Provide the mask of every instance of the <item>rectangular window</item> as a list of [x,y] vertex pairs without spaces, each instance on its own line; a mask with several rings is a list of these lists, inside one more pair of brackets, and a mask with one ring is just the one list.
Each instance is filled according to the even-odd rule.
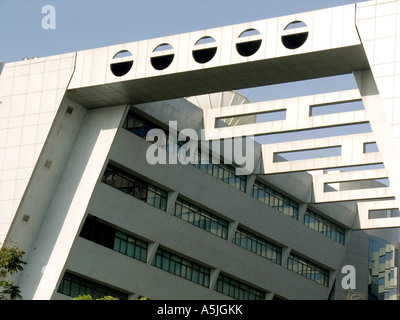
[[198,163],[192,164],[196,167],[216,178],[238,189],[243,192],[247,191],[246,190],[246,177],[242,175],[236,175],[236,169],[232,166],[222,163],[212,163],[211,156],[208,163],[201,163],[201,158],[199,154]]
[[147,133],[152,129],[157,127],[153,125],[153,124],[131,111],[129,111],[122,125],[123,128],[140,137],[145,138],[146,138]]
[[80,295],[89,295],[95,300],[106,296],[110,296],[124,300],[128,300],[128,294],[122,292],[103,285],[84,278],[70,273],[66,272],[63,277],[57,291],[62,294],[72,297],[77,297]]
[[207,211],[180,198],[177,198],[175,205],[175,210],[174,215],[181,219],[186,221],[198,227],[218,236],[222,238],[227,239],[228,229],[229,222]]
[[258,181],[255,181],[252,192],[252,196],[257,199],[261,201],[283,213],[295,219],[298,219],[298,208],[299,204],[293,200],[276,191],[262,183]]
[[210,269],[189,260],[176,255],[163,249],[158,248],[153,261],[152,266],[156,267],[173,274],[185,279],[196,283],[200,285],[205,287],[209,287],[210,283]]
[[116,230],[114,245],[114,250],[123,254],[144,262],[146,262],[147,253],[148,245],[147,243],[132,236],[126,234]]
[[143,262],[146,262],[148,246],[147,243],[130,235],[123,233],[92,218],[88,217],[85,221],[81,231],[80,236],[86,239],[131,257]]
[[304,224],[313,229],[321,233],[335,241],[343,245],[345,244],[345,229],[331,221],[314,212],[309,209],[307,209],[304,215]]
[[329,271],[295,254],[290,253],[287,261],[287,268],[303,276],[323,285],[327,287],[329,286]]
[[109,164],[103,174],[102,182],[151,205],[164,211],[166,211],[167,205],[167,199],[168,193],[165,191],[157,187],[138,178],[133,176],[126,172],[110,164]]
[[368,218],[371,219],[387,218],[391,218],[400,217],[400,210],[396,208],[397,209],[387,209],[369,210],[368,214],[369,212]]
[[338,182],[334,182],[324,183],[324,192],[336,192],[340,191],[361,190],[375,188],[385,188],[389,187],[390,183],[389,179],[385,178],[380,179],[367,179],[357,180]]
[[233,243],[242,247],[269,260],[279,264],[281,263],[282,248],[262,238],[261,238],[242,228],[238,227],[235,233],[235,236],[233,240]]
[[214,290],[218,292],[238,300],[265,300],[265,292],[250,286],[225,275],[219,274],[216,285],[215,284]]

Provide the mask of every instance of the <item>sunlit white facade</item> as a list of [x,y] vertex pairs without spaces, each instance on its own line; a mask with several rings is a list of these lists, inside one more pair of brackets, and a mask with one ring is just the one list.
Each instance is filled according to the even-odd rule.
[[[178,35],[5,64],[0,73],[0,242],[16,242],[26,253],[26,266],[14,279],[25,299],[69,299],[80,294],[112,295],[131,300],[143,296],[154,299],[350,299],[356,293],[367,299],[398,299],[398,271],[400,175],[397,165],[400,151],[400,11],[400,1],[375,0],[355,4]],[[359,88],[308,96],[253,103],[235,90],[352,73]],[[173,159],[185,143],[182,138],[175,151],[171,144],[171,122],[181,137],[194,134],[216,147],[212,156],[199,163],[169,162],[163,165],[149,162],[149,152],[155,143],[149,139],[149,132],[164,132],[166,140],[156,157]],[[251,163],[246,172],[233,150],[239,150]],[[369,130],[349,134],[343,130],[351,126],[367,126]],[[337,131],[328,136],[316,137],[315,132],[335,127]],[[291,135],[286,141],[264,140],[278,136]],[[354,267],[354,275],[343,272],[345,265]]]

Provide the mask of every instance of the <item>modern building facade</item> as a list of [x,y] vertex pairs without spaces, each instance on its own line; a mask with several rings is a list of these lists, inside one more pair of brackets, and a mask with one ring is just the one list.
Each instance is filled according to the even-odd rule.
[[[400,174],[397,166],[400,148],[400,1],[375,0],[361,3],[208,30],[5,64],[0,73],[0,242],[16,243],[24,249],[27,264],[14,280],[24,299],[70,299],[81,294],[90,294],[94,297],[111,295],[124,299],[135,299],[142,296],[152,299],[247,299],[260,300],[283,299],[348,299],[357,295],[365,299],[399,299],[398,269],[400,238]],[[335,76],[352,74],[359,88],[308,96],[253,103],[236,90],[246,88]],[[334,133],[318,136],[321,132],[335,127]]]

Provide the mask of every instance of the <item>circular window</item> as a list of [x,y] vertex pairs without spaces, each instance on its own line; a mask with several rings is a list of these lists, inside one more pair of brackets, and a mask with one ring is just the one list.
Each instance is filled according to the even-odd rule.
[[169,44],[164,43],[156,47],[153,51],[153,55],[151,58],[151,63],[154,69],[159,70],[163,70],[167,68],[172,62],[174,58],[173,47]]
[[217,51],[216,43],[215,39],[209,36],[207,36],[200,39],[196,42],[195,47],[192,53],[194,60],[198,63],[203,64],[209,62],[215,55]]
[[131,69],[133,65],[132,53],[127,50],[121,50],[123,51],[119,51],[115,56],[114,54],[113,60],[117,62],[112,63],[110,67],[111,70],[114,75],[120,77],[128,73]]
[[248,57],[256,53],[259,49],[261,45],[262,41],[260,38],[260,33],[258,30],[254,29],[248,29],[243,32],[242,32],[236,45],[237,52],[238,52],[241,56]]
[[309,32],[307,30],[307,26],[304,22],[300,21],[294,21],[287,25],[284,30],[285,32],[283,36],[282,37],[282,42],[285,47],[289,49],[296,49],[302,46],[306,41],[308,37]]

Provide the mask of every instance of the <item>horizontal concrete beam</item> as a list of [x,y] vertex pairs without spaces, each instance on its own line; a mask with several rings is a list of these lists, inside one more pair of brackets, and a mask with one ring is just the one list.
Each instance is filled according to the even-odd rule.
[[[393,198],[394,196],[389,187],[385,187],[384,185],[379,185],[379,182],[372,181],[370,180],[384,179],[388,177],[387,170],[383,169],[378,170],[366,170],[350,172],[328,173],[330,174],[313,175],[314,202],[318,203],[323,202],[359,200],[383,198]],[[336,190],[327,191],[325,187],[326,184],[332,185]],[[346,188],[342,186],[342,183],[350,183],[350,187]]]
[[[258,135],[289,132],[300,130],[314,129],[328,127],[361,123],[369,122],[364,110],[348,111],[338,109],[336,113],[316,115],[312,115],[311,110],[314,106],[333,106],[358,101],[362,104],[360,95],[357,89],[351,90],[284,99],[239,105],[221,108],[209,109],[204,109],[204,126],[206,130],[206,139],[219,139],[251,135]],[[238,117],[247,117],[251,115],[254,116],[253,123],[249,123],[227,127],[215,128],[216,120],[220,118]],[[284,119],[267,121],[258,120],[256,124],[256,115],[263,116],[263,114],[278,111],[285,111]]]
[[354,229],[367,229],[390,228],[396,228],[400,227],[400,217],[392,217],[384,218],[386,217],[371,219],[369,216],[369,211],[374,210],[383,210],[398,209],[397,205],[397,201],[393,200],[388,200],[384,201],[363,201],[357,203],[358,211],[358,218],[355,222]]
[[[316,170],[348,166],[352,166],[382,163],[382,158],[379,152],[363,153],[365,143],[369,143],[376,142],[373,133],[364,133],[345,136],[337,136],[325,138],[313,139],[271,144],[262,146],[263,156],[263,174]],[[334,155],[325,157],[286,161],[283,159],[276,159],[279,154],[290,152],[303,152],[309,150],[313,150],[327,148],[335,148],[340,146],[341,150],[340,155]]]
[[[354,71],[367,69],[369,65],[355,26],[355,5],[348,5],[339,7],[206,30],[77,52],[75,72],[68,89],[72,99],[87,107],[99,107],[109,105],[128,103],[142,103],[238,89],[350,73]],[[241,38],[244,31],[256,29],[260,34],[255,38]],[[286,27],[297,21],[302,21],[307,27],[290,30]],[[157,50],[167,43],[171,48],[162,55]],[[154,67],[154,60],[161,57],[160,68]],[[258,49],[251,51],[246,46],[258,44]],[[213,41],[206,44],[198,44],[205,39]],[[240,50],[240,45],[245,46],[245,53]],[[128,56],[118,57],[123,54]]]

